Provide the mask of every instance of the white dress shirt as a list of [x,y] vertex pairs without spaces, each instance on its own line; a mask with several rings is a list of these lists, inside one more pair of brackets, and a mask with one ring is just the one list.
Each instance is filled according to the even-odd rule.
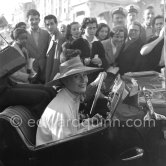
[[79,118],[78,113],[80,102],[80,97],[73,94],[68,90],[64,87],[50,103],[45,110],[40,120],[39,125],[37,130],[36,141],[36,145],[39,145],[44,144],[48,142],[59,140],[78,133],[79,127]]

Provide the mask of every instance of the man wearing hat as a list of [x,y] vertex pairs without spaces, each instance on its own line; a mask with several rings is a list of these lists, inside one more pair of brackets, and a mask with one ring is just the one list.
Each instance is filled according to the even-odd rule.
[[113,9],[111,13],[112,13],[112,17],[113,27],[118,25],[125,26],[126,24],[126,12],[124,8],[123,7],[120,7]]
[[138,12],[138,8],[134,5],[129,5],[126,7],[127,13],[127,28],[132,22],[137,20]]
[[59,140],[78,133],[78,132],[84,127],[80,125],[79,120],[79,112],[80,101],[82,97],[82,96],[86,91],[88,80],[87,74],[100,70],[100,68],[88,67],[83,65],[81,61],[79,56],[78,56],[66,61],[60,65],[60,72],[56,74],[56,75],[53,80],[54,81],[49,82],[49,85],[52,86],[58,85],[62,86],[62,88],[57,95],[50,103],[46,108],[40,120],[40,122],[37,130],[36,143],[38,145],[53,141]]

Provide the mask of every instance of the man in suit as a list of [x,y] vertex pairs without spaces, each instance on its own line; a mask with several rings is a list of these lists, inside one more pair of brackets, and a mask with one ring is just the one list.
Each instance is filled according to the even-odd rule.
[[40,14],[37,10],[33,9],[30,9],[27,14],[27,21],[30,27],[28,30],[28,34],[27,47],[29,54],[30,57],[35,59],[33,65],[34,69],[37,73],[37,82],[40,83],[45,83],[45,74],[46,58],[46,54],[48,47],[49,39],[49,35],[47,31],[40,28],[39,26],[40,18]]
[[50,39],[49,46],[47,51],[46,62],[46,83],[52,80],[59,70],[60,60],[60,56],[62,49],[61,47],[62,45],[65,41],[65,39],[59,31],[57,27],[58,23],[57,22],[57,18],[53,15],[46,15],[44,19],[45,26],[47,30],[50,35]]
[[146,64],[146,58],[140,55],[140,50],[144,43],[143,42],[141,38],[141,28],[142,28],[140,23],[136,21],[135,21],[131,23],[128,29],[128,37],[126,41],[125,40],[125,44],[121,50],[117,59],[117,61],[119,69],[119,72],[122,76],[124,73],[131,72],[145,71],[147,67]]
[[144,21],[142,25],[142,27],[144,28],[146,39],[146,43],[154,34],[154,30],[152,26],[152,22],[155,16],[155,10],[153,6],[149,6],[144,10],[143,15],[143,17]]

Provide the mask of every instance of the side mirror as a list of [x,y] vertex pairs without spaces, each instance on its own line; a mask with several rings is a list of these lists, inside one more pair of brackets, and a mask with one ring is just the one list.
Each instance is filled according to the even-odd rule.
[[126,161],[133,160],[140,158],[144,155],[144,150],[140,148],[136,147],[134,147],[132,148],[127,150],[120,154],[120,158],[122,161]]

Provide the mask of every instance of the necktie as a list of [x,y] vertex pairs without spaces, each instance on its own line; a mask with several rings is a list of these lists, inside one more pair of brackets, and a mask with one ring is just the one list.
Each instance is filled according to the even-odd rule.
[[[49,51],[47,55],[48,56],[50,56],[55,53],[56,43],[53,39],[51,42],[53,42],[52,46]],[[51,43],[50,42],[50,44],[51,44]]]

